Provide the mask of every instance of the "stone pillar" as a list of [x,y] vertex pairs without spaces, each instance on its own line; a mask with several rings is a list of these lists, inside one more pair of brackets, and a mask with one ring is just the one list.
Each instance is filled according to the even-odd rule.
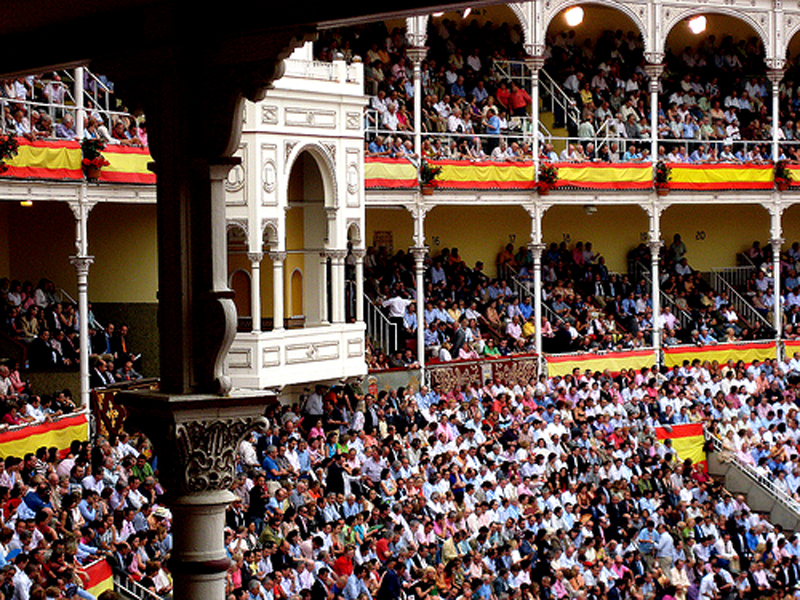
[[424,334],[426,327],[424,315],[425,301],[425,285],[424,281],[425,267],[425,259],[429,249],[423,245],[418,247],[412,247],[410,250],[414,257],[415,261],[416,304],[417,322],[417,330],[416,334],[417,342],[417,358],[423,372],[425,368],[425,353]]
[[422,125],[422,96],[423,94],[421,76],[421,63],[425,58],[428,51],[427,47],[412,46],[408,48],[406,53],[412,62],[413,68],[414,102],[414,111],[413,115],[414,121],[414,149],[418,157],[422,158],[421,149]]
[[649,78],[650,103],[651,145],[651,158],[654,164],[657,160],[658,154],[658,99],[659,81],[664,68],[663,62],[663,54],[657,53],[647,53],[648,64],[644,67]]
[[663,242],[659,239],[660,233],[656,232],[654,237],[651,236],[648,246],[650,250],[651,258],[651,266],[653,317],[653,344],[656,364],[660,366],[661,364],[662,337],[663,333],[660,321],[661,310],[659,261],[660,255],[660,251],[663,246]]
[[526,58],[525,62],[531,73],[531,90],[530,92],[532,103],[531,121],[533,138],[532,143],[532,152],[535,170],[538,177],[538,168],[540,151],[539,136],[539,72],[543,65],[544,61],[544,56],[533,56]]
[[784,207],[777,201],[781,194],[776,191],[773,194],[775,202],[767,207],[770,213],[771,220],[770,233],[770,243],[773,253],[773,294],[774,298],[773,319],[773,326],[775,330],[776,348],[776,356],[781,359],[781,350],[780,341],[782,336],[783,320],[783,306],[781,302],[781,286],[780,253],[782,245],[784,241],[782,237],[782,214]]
[[79,361],[81,405],[85,408],[90,405],[89,358],[91,351],[89,344],[89,338],[88,277],[90,266],[93,262],[93,257],[89,255],[88,246],[88,217],[95,203],[86,200],[87,185],[85,181],[81,186],[79,200],[69,204],[75,218],[76,226],[75,242],[76,254],[70,258],[71,264],[75,267],[77,276],[79,328],[79,344],[80,352]]
[[129,427],[142,429],[152,440],[174,517],[172,565],[175,600],[217,600],[224,597],[228,562],[223,539],[225,507],[232,499],[233,466],[239,440],[260,423],[265,404],[274,400],[263,395],[231,395],[231,382],[224,372],[225,360],[236,331],[236,311],[232,293],[227,286],[224,180],[231,166],[240,161],[232,157],[238,147],[245,100],[259,101],[268,85],[282,74],[282,59],[313,35],[313,31],[289,28],[245,39],[223,37],[201,49],[191,34],[193,25],[166,17],[164,43],[145,45],[134,51],[95,61],[92,65],[115,81],[115,89],[130,107],[143,108],[148,118],[150,149],[157,173],[157,195],[160,364],[160,391],[121,394],[119,398],[129,411]]
[[284,312],[285,285],[284,282],[284,265],[287,255],[286,251],[270,251],[269,256],[273,265],[273,330],[282,330],[284,327],[284,321],[285,317]]
[[345,261],[347,254],[347,250],[336,249],[338,250],[332,250],[327,253],[331,259],[332,267],[331,271],[332,317],[332,323],[341,324],[345,322]]
[[535,332],[535,343],[537,355],[537,373],[542,373],[543,363],[543,350],[542,346],[543,342],[542,329],[543,325],[542,302],[542,255],[545,249],[545,245],[541,243],[531,243],[528,246],[532,253],[534,270],[534,290],[533,294],[534,298]]
[[355,266],[355,280],[356,290],[355,294],[356,318],[356,323],[364,323],[364,261],[366,253],[366,249],[362,248],[352,250],[354,256],[356,261]]
[[783,78],[785,72],[783,68],[771,68],[766,72],[771,83],[772,101],[771,111],[772,127],[772,140],[771,142],[773,162],[778,161],[780,154],[778,133],[780,124],[779,120],[780,116],[779,107],[779,93],[780,83]]
[[76,139],[79,141],[83,139],[85,127],[84,120],[86,115],[84,107],[84,103],[85,67],[76,67],[74,74],[74,90],[73,90],[75,101],[75,123]]
[[263,258],[263,252],[248,252],[247,256],[251,264],[251,305],[252,333],[257,334],[261,333],[261,283],[260,264]]

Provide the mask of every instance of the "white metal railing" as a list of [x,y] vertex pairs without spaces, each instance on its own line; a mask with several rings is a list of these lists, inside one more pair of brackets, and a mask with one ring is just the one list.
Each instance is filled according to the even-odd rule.
[[[800,519],[800,503],[785,489],[776,485],[773,480],[759,473],[754,467],[739,460],[733,453],[730,460],[725,461],[725,464],[731,465],[745,475],[773,498],[778,503],[790,510]],[[719,437],[706,430],[705,435],[706,440],[717,453],[723,451],[723,445],[722,441]]]
[[549,74],[545,69],[541,69],[539,75],[540,97],[542,97],[545,103],[550,102],[550,110],[554,115],[563,114],[565,127],[571,124],[575,131],[580,123],[581,114],[573,98],[568,95],[564,90]]
[[[533,298],[535,292],[532,288],[532,282],[524,282],[520,280],[515,272],[507,266],[504,270],[503,277],[510,283],[512,290],[521,300],[525,297],[529,297]],[[558,325],[565,320],[559,315],[543,300],[541,304],[543,316],[552,324]]]
[[750,277],[756,269],[755,265],[744,265],[746,266],[716,268],[712,269],[712,273],[714,274],[731,287],[738,289],[745,288]]
[[[398,346],[399,336],[398,325],[390,321],[375,303],[364,293],[363,300],[365,303],[365,317],[367,334],[373,341],[373,343],[387,354]],[[424,318],[418,321],[418,326],[424,327]]]
[[760,314],[750,302],[744,298],[718,270],[715,269],[710,272],[712,286],[717,294],[724,292],[727,294],[729,302],[736,312],[744,317],[749,323],[753,324],[759,322],[769,330],[773,326],[764,316]]
[[329,62],[298,60],[288,59],[284,61],[285,65],[285,75],[315,80],[330,81],[337,81],[337,71],[335,63]]
[[115,591],[120,591],[133,597],[137,600],[160,600],[165,597],[154,593],[140,584],[136,581],[129,577],[114,573],[113,578]]

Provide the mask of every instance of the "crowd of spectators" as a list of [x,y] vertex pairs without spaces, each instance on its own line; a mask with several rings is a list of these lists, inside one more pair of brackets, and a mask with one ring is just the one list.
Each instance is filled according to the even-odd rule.
[[[763,46],[756,36],[745,39],[709,34],[695,47],[667,48],[664,71],[659,81],[658,132],[659,144],[657,160],[697,163],[761,163],[779,159],[798,160],[795,141],[800,139],[800,123],[796,115],[800,99],[794,88],[794,71],[790,69],[780,88],[779,157],[772,157],[771,83],[767,81]],[[428,158],[505,161],[532,159],[530,145],[522,142],[529,139],[533,128],[525,121],[531,101],[520,64],[506,66],[506,62],[524,59],[520,27],[474,20],[463,23],[446,18],[433,18],[428,25],[428,56],[421,62],[423,155]],[[579,39],[574,30],[550,31],[545,52],[545,70],[561,87],[572,107],[566,111],[560,103],[554,103],[554,128],[566,128],[569,140],[559,152],[542,139],[539,158],[552,161],[651,162],[649,142],[651,134],[649,83],[641,36],[637,32],[607,29],[596,39]],[[382,23],[368,26],[327,31],[316,44],[316,56],[325,61],[340,53],[347,61],[358,55],[365,63],[366,92],[371,98],[367,114],[367,130],[383,134],[378,142],[368,133],[367,155],[396,157],[414,154],[407,142],[413,129],[413,73],[403,29],[388,31]],[[543,110],[549,110],[546,88],[542,88]]]
[[655,426],[702,422],[711,427],[725,420],[720,402],[740,397],[739,414],[758,421],[757,434],[766,444],[777,427],[790,432],[783,447],[797,460],[797,371],[788,363],[772,361],[718,365],[696,360],[672,369],[585,373],[523,381],[489,380],[448,390],[415,386],[365,394],[351,388],[318,386],[297,405],[276,407],[266,428],[240,443],[242,472],[233,490],[239,498],[229,510],[226,543],[234,563],[229,572],[229,598],[387,600],[400,597],[504,600],[509,599],[747,599],[792,596],[799,580],[800,539],[750,509],[743,496],[731,495],[690,460],[680,461],[669,443],[656,442]]
[[[533,257],[528,247],[508,245],[496,256],[497,277],[491,278],[484,273],[484,262],[478,261],[472,269],[464,263],[457,248],[445,248],[436,256],[426,258],[425,285],[424,339],[427,361],[441,362],[535,352],[535,323],[533,295]],[[543,316],[542,321],[542,350],[548,353],[620,351],[652,347],[652,285],[649,280],[650,250],[643,243],[629,253],[630,272],[642,274],[633,278],[609,271],[606,262],[589,241],[570,244],[551,242],[542,255]],[[758,319],[744,317],[735,310],[727,293],[716,293],[703,276],[689,265],[686,246],[678,234],[662,249],[659,268],[661,289],[672,301],[662,302],[660,322],[664,347],[686,344],[702,346],[720,343],[774,338],[774,331]],[[413,256],[401,251],[390,257],[383,249],[368,248],[365,265],[369,294],[400,330],[399,343],[387,353],[372,349],[367,357],[371,370],[417,367],[416,339],[420,321],[416,309]],[[763,272],[757,277],[760,287],[758,299],[772,308],[771,280]],[[800,295],[795,296],[797,308],[788,307],[792,330],[800,323]],[[799,283],[790,279],[784,284],[795,288]]]
[[[66,369],[77,369],[80,360],[79,315],[76,304],[62,298],[53,281],[44,278],[39,281],[34,289],[32,282],[1,278],[0,283],[0,303],[3,312],[2,333],[25,345],[26,365],[19,365],[24,368],[39,371]],[[90,382],[93,387],[103,387],[117,382],[137,380],[143,377],[137,370],[140,359],[130,348],[128,339],[129,327],[124,322],[117,327],[114,323],[100,325],[89,306],[88,323],[91,370]]]
[[[32,141],[40,139],[77,140],[76,115],[71,91],[58,73],[52,72],[5,80],[0,87],[0,104],[3,110],[2,131]],[[84,139],[98,139],[108,144],[143,147],[147,146],[147,134],[145,122],[122,113],[114,114],[100,110],[94,101],[85,99]],[[94,78],[86,71],[85,89],[93,92],[104,91],[113,94],[113,85],[103,78]]]

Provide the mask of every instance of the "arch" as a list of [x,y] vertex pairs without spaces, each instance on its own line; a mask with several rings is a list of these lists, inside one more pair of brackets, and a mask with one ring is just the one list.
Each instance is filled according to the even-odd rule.
[[232,245],[236,247],[242,246],[246,249],[249,243],[249,229],[246,221],[238,220],[228,220],[226,223],[226,237],[229,250]]
[[290,292],[289,303],[289,316],[292,317],[304,316],[304,308],[303,273],[299,268],[295,268],[290,275],[290,281],[289,288]]
[[741,21],[749,26],[759,38],[764,46],[765,58],[774,56],[771,40],[767,29],[769,20],[766,14],[761,15],[761,23],[753,14],[722,6],[697,5],[693,7],[674,9],[666,9],[664,13],[663,30],[663,39],[659,40],[659,46],[658,51],[665,51],[668,38],[677,24],[694,16],[713,14],[728,16]]
[[271,220],[264,223],[262,230],[262,234],[263,246],[272,249],[278,248],[280,244],[280,239],[278,231],[278,226],[277,222]]
[[638,30],[643,42],[645,54],[653,51],[650,33],[647,23],[647,7],[643,4],[629,4],[616,0],[593,0],[589,2],[585,0],[565,0],[561,2],[554,2],[545,9],[541,34],[541,39],[536,42],[544,44],[549,29],[557,15],[574,6],[589,6],[594,5],[614,9],[622,13],[630,19]]
[[248,316],[252,317],[252,282],[251,275],[246,269],[236,269],[230,274],[229,278],[228,287],[234,291],[234,302],[239,316]]
[[360,222],[356,221],[351,221],[353,222],[348,223],[347,232],[347,238],[348,242],[352,243],[353,247],[361,246],[363,239]]
[[285,168],[288,175],[287,182],[291,180],[292,171],[299,157],[304,153],[308,153],[315,161],[320,173],[322,179],[325,208],[334,208],[338,206],[338,199],[335,161],[330,151],[321,144],[315,142],[299,145],[293,148],[287,159]]

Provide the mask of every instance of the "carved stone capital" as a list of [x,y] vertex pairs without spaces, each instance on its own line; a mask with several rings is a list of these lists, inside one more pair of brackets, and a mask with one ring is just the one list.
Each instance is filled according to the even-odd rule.
[[646,244],[650,250],[651,258],[658,259],[660,252],[664,245],[664,241],[660,240],[651,240]]
[[663,62],[666,55],[662,52],[646,52],[644,56],[647,63],[649,63],[645,67],[646,69],[652,66],[660,66],[663,70]]
[[68,204],[73,213],[74,217],[77,221],[88,218],[90,212],[97,203],[96,201],[80,200],[69,201]]
[[524,60],[527,67],[532,71],[536,73],[541,70],[544,64],[544,56],[540,55],[536,55],[532,56],[527,56]]
[[364,248],[356,248],[351,251],[356,261],[363,261],[366,255],[366,249]]
[[785,69],[782,67],[778,68],[771,68],[767,70],[767,76],[772,83],[776,86],[780,84],[784,77],[785,73]]
[[274,396],[250,393],[231,396],[223,400],[213,395],[173,396],[156,392],[126,392],[117,396],[128,411],[127,423],[130,427],[140,429],[152,440],[159,458],[159,478],[171,497],[176,498],[189,495],[228,491],[234,482],[236,452],[241,439],[251,431],[265,423],[263,413],[266,405],[276,401]]
[[264,253],[262,252],[248,252],[247,254],[248,260],[252,263],[260,263],[263,259]]
[[286,261],[287,255],[287,251],[269,251],[268,255],[270,259],[273,263],[282,263]]
[[527,246],[530,251],[531,251],[534,261],[540,261],[543,253],[546,248],[546,244],[540,243],[529,243]]
[[419,65],[427,56],[428,48],[424,46],[411,46],[406,49],[406,53],[408,57],[415,65]]
[[330,258],[333,264],[343,263],[347,255],[348,251],[345,249],[329,249],[322,253],[326,258]]
[[416,262],[424,262],[429,252],[429,248],[425,246],[421,247],[410,247],[409,252],[413,255]]
[[94,256],[70,256],[70,263],[74,266],[76,271],[78,275],[87,275],[89,271],[90,267],[94,261]]

